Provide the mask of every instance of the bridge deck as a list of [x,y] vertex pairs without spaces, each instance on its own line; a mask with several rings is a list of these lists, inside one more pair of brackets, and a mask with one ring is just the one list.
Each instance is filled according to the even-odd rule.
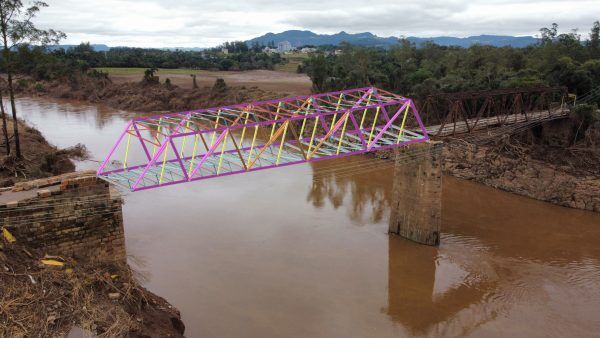
[[456,134],[467,133],[473,131],[485,129],[502,125],[518,124],[528,122],[559,118],[567,116],[570,110],[562,107],[556,109],[540,111],[529,112],[526,114],[515,114],[477,119],[468,119],[468,124],[464,121],[456,121],[456,123],[450,123],[443,126],[441,125],[427,126],[426,130],[429,135],[434,135],[442,137]]

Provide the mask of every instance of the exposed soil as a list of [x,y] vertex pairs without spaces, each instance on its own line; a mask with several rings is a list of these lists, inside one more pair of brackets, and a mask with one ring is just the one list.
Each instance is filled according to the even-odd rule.
[[134,82],[112,82],[109,77],[85,75],[69,81],[38,82],[26,81],[20,81],[19,93],[37,96],[48,96],[58,98],[72,99],[104,104],[119,109],[144,112],[157,111],[179,111],[204,108],[239,103],[265,100],[288,96],[290,94],[280,91],[276,92],[266,91],[257,87],[231,86],[226,82],[226,87],[206,86],[194,89],[180,87],[171,82],[171,84],[159,83],[146,83],[142,81]]
[[75,326],[102,337],[183,337],[185,327],[181,321],[179,312],[164,300],[140,286],[129,267],[124,263],[93,263],[78,265],[76,261],[66,258],[50,257],[64,266],[44,265],[41,261],[44,257],[42,252],[20,245],[18,241],[10,244],[4,237],[0,242],[0,337],[63,337]]
[[[262,90],[273,92],[280,94],[299,95],[305,95],[310,94],[312,86],[310,78],[304,74],[299,74],[287,72],[264,70],[252,70],[250,71],[194,71],[197,75],[196,80],[199,87],[212,86],[218,77],[224,79],[229,85],[239,87],[257,87]],[[173,84],[185,89],[192,89],[193,84],[192,79],[189,74],[182,74],[179,72],[174,72],[170,73],[168,69],[162,69],[157,72],[161,82],[169,78]],[[110,74],[110,78],[115,84],[119,84],[137,82],[141,80],[143,71],[138,74]]]
[[15,157],[15,146],[13,138],[13,120],[8,118],[7,126],[11,147],[11,154],[6,156],[5,142],[1,142],[0,147],[0,186],[4,187],[12,185],[16,182],[57,175],[74,171],[76,167],[70,159],[83,159],[88,155],[85,146],[79,144],[73,147],[66,149],[60,149],[48,143],[39,131],[29,126],[23,122],[19,121],[19,131],[20,141],[23,158],[20,160]]
[[[509,142],[503,145],[484,146],[466,145],[460,148],[454,147],[446,147],[445,153],[444,171],[454,176],[471,180],[500,189],[560,205],[575,208],[600,212],[600,153],[587,150],[566,150],[550,149],[538,146],[531,146],[525,147]],[[590,163],[596,162],[595,169],[591,167],[577,167],[572,164],[584,161]],[[544,160],[540,159],[544,153],[548,156]],[[570,162],[569,158],[575,159]]]

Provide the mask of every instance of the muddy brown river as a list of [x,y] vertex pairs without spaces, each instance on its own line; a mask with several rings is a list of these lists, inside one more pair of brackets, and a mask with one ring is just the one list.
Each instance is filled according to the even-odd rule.
[[[350,175],[332,169],[347,167],[361,158],[347,159],[281,168],[126,194],[124,209],[126,244],[130,264],[143,276],[145,285],[180,309],[190,337],[399,337],[403,336],[486,337],[588,337],[600,335],[600,214],[556,206],[450,177],[444,177],[442,231],[440,248],[422,246],[386,234],[392,183],[390,168]],[[101,160],[124,127],[129,113],[72,102],[21,98],[18,103],[21,116],[38,128],[50,142],[62,148],[84,142],[95,161]],[[97,161],[78,162],[78,168],[97,168]]]

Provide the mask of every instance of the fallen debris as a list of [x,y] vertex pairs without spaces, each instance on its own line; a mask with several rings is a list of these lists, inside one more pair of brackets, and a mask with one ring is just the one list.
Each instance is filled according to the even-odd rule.
[[[134,277],[133,273],[125,262],[99,262],[82,264],[68,257],[45,255],[38,250],[23,246],[15,241],[5,246],[0,256],[0,337],[64,337],[74,325],[96,336],[109,337],[183,337],[184,328],[179,312],[171,307],[165,300],[151,293],[141,286]],[[8,243],[10,237],[4,234],[0,242]]]
[[12,243],[16,242],[16,238],[5,228],[3,226],[2,230],[4,239],[10,243]]
[[59,261],[51,259],[43,259],[42,258],[41,263],[45,265],[56,266],[60,267],[64,266],[64,262]]

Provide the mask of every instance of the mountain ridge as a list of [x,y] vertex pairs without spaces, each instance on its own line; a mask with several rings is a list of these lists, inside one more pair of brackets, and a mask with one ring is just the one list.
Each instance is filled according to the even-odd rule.
[[[306,45],[338,45],[343,42],[347,42],[354,45],[378,47],[387,47],[398,43],[399,37],[380,37],[369,32],[351,34],[344,31],[334,34],[318,34],[308,30],[290,30],[279,33],[274,33],[270,32],[261,36],[245,41],[249,44],[258,43],[263,45],[267,45],[271,42],[277,43],[284,41],[289,41],[295,47]],[[413,42],[419,46],[426,42],[430,41],[439,45],[450,46],[468,47],[475,44],[488,45],[499,47],[507,46],[520,47],[525,47],[537,43],[538,39],[531,36],[515,36],[483,34],[482,35],[472,36],[462,38],[449,36],[425,37],[427,38],[411,36],[405,38],[409,41]]]

